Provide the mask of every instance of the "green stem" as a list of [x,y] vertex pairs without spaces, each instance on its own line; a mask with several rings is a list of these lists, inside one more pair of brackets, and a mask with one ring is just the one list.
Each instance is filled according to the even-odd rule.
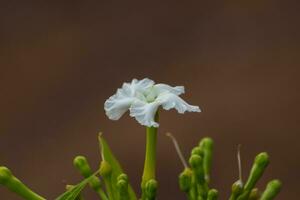
[[[146,149],[145,158],[144,169],[142,179],[142,185],[141,183],[142,191],[146,190],[145,189],[146,184],[148,180],[154,179],[155,181],[155,176],[156,160],[156,156],[157,136],[157,131],[158,129],[154,127],[147,127],[146,130]],[[156,121],[158,121],[158,113],[156,113],[155,120]]]
[[102,200],[109,200],[105,193],[102,189],[99,189],[95,192],[97,192],[101,199]]

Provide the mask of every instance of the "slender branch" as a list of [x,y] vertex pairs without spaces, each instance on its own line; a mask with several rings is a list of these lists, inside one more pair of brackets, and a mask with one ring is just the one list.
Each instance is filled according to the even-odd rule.
[[188,166],[186,160],[185,160],[181,150],[178,143],[176,139],[172,134],[168,132],[168,133],[165,134],[169,137],[170,137],[170,138],[172,141],[174,145],[176,151],[184,167],[184,168],[188,168]]

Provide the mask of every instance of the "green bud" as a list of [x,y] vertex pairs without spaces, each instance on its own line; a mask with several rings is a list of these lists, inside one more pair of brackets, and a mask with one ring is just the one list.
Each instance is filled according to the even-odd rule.
[[91,178],[89,182],[90,187],[94,189],[96,191],[100,190],[102,186],[101,183],[100,179],[96,176],[95,176],[91,177]]
[[207,200],[217,200],[218,198],[218,191],[215,189],[210,189],[207,196]]
[[118,199],[121,200],[129,200],[128,186],[128,182],[126,180],[120,179],[120,181],[119,179],[117,183]]
[[87,177],[89,177],[92,173],[92,171],[88,163],[87,159],[83,156],[77,156],[73,161],[74,166],[79,170],[82,175],[82,176]]
[[234,183],[233,184],[231,190],[231,195],[229,199],[232,200],[236,200],[239,195],[243,192],[243,185],[241,181],[239,180]]
[[207,136],[200,141],[199,146],[203,151],[204,153],[203,161],[203,165],[205,177],[206,182],[209,183],[210,179],[210,174],[212,162],[213,144],[213,140]]
[[249,196],[249,200],[258,200],[260,198],[260,194],[258,188],[253,188],[255,189],[252,189]]
[[181,190],[182,191],[188,193],[192,186],[192,181],[193,173],[191,169],[187,168],[179,175],[179,186]]
[[195,154],[190,157],[189,162],[191,166],[191,167],[195,173],[197,180],[197,181],[199,184],[203,184],[205,182],[204,177],[203,161],[202,157],[201,157],[198,155]]
[[250,174],[247,181],[245,185],[245,190],[249,191],[250,192],[254,187],[257,182],[262,175],[265,169],[269,163],[269,157],[267,153],[263,152],[263,153],[258,154],[255,159],[254,163],[250,172]]
[[193,148],[191,152],[191,155],[198,155],[202,157],[204,156],[204,153],[202,149],[198,146],[197,146]]
[[103,160],[100,165],[100,167],[99,174],[104,177],[108,177],[110,176],[112,172],[112,168],[108,162],[104,160]]
[[12,174],[12,172],[7,168],[3,166],[0,166],[0,184],[1,184],[8,188],[8,189],[21,197],[26,200],[44,200],[46,199],[42,197],[35,193],[31,190],[24,184]]
[[273,180],[269,182],[265,190],[262,195],[260,200],[270,200],[274,199],[279,192],[280,192],[282,185],[282,183],[278,180]]
[[201,156],[194,154],[193,156],[192,154],[189,160],[189,162],[192,168],[197,168],[202,166],[202,161],[203,161]]
[[124,180],[119,180],[117,183],[117,187],[122,191],[126,191],[128,187],[128,182],[127,182]]
[[[73,165],[78,169],[80,173],[83,177],[87,178],[93,175],[93,173],[86,158],[83,156],[76,156],[73,161]],[[94,189],[94,190],[98,192],[99,189],[101,189],[101,184],[100,180],[97,176],[93,176],[90,180],[89,183],[90,187]]]
[[130,181],[128,180],[128,176],[125,174],[124,173],[120,174],[117,178],[117,181],[122,180],[126,181],[126,182]]
[[203,149],[205,148],[212,149],[213,147],[213,140],[212,139],[208,137],[204,137],[199,143],[199,147]]
[[148,200],[153,200],[157,197],[156,196],[158,185],[157,181],[153,179],[150,179],[150,180],[146,182],[146,186],[145,190],[146,192],[146,196]]
[[263,152],[263,153],[258,154],[255,159],[252,167],[247,181],[245,185],[243,193],[238,197],[238,200],[248,200],[250,194],[255,185],[260,178],[263,174],[264,171],[269,163],[269,157],[267,153]]
[[117,184],[112,182],[112,168],[110,164],[107,161],[103,160],[102,159],[100,166],[99,173],[102,178],[103,181],[105,185],[107,196],[108,194],[108,199],[115,199],[117,194],[115,190],[114,192],[114,188],[113,185],[115,184]]
[[12,174],[10,170],[7,168],[3,166],[0,166],[0,184],[4,185],[12,178]]
[[73,189],[74,187],[74,185],[68,185],[70,184],[66,185],[66,187],[65,187],[67,191],[69,191]]

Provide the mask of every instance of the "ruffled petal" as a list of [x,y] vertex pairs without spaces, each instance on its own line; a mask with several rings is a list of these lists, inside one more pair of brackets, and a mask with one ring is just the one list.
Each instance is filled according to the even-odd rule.
[[122,87],[122,89],[128,96],[132,96],[136,95],[137,92],[143,93],[147,90],[154,85],[154,81],[147,78],[145,78],[141,80],[134,79],[130,82],[132,83],[124,83]]
[[135,100],[132,104],[130,108],[130,116],[133,117],[142,125],[149,127],[154,126],[152,127],[157,127],[160,125],[156,122],[155,121],[155,115],[160,104],[157,102],[148,103],[140,100]]
[[162,93],[168,92],[172,93],[176,95],[180,95],[184,93],[185,91],[184,86],[177,86],[173,87],[166,84],[157,84],[153,86],[153,89],[157,94],[158,95]]
[[107,117],[112,120],[117,120],[121,118],[121,117],[129,108],[134,100],[134,98],[130,97],[122,97],[117,95],[113,95],[105,102],[104,107]]
[[136,98],[142,99],[143,95],[140,95],[146,90],[154,85],[154,81],[151,80],[147,78],[140,80],[134,79],[129,83],[124,83],[122,87],[117,90],[116,94],[112,96],[104,103],[104,107],[107,117],[112,120],[117,120],[128,110],[132,103]]
[[165,92],[165,93],[160,94],[155,101],[160,103],[165,110],[169,110],[173,108],[175,108],[179,113],[183,113],[187,111],[190,112],[201,112],[200,108],[198,106],[190,105],[181,98],[178,96],[174,94],[169,92]]

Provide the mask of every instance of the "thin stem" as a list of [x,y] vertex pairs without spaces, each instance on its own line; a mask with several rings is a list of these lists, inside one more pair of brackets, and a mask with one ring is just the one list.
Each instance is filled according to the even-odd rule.
[[241,157],[240,153],[241,149],[241,144],[238,145],[237,154],[238,165],[239,175],[239,179],[241,182],[242,184],[242,170]]
[[170,137],[174,145],[176,151],[184,167],[184,168],[188,168],[188,166],[185,160],[181,150],[180,149],[179,145],[175,137],[170,133],[166,133],[167,136]]

